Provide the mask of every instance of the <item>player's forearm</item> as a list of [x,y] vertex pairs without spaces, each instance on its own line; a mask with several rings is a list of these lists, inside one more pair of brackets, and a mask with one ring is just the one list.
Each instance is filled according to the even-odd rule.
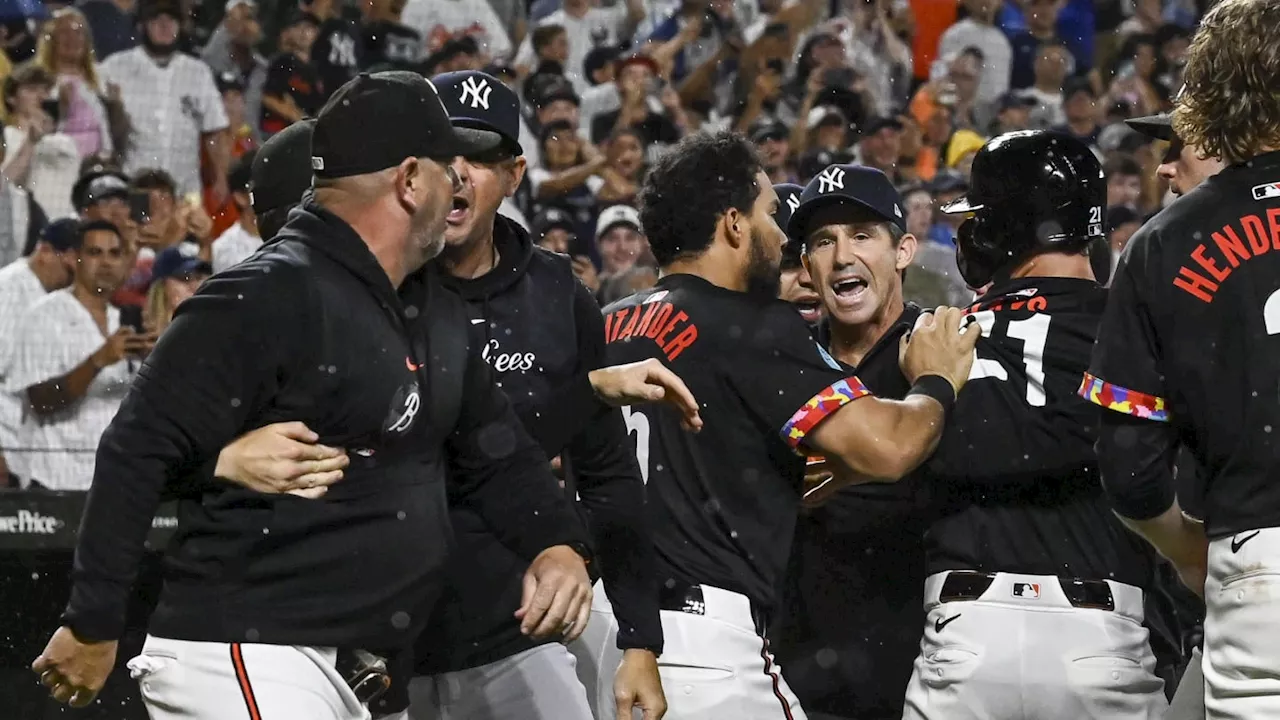
[[517,407],[517,415],[546,456],[555,457],[568,445],[570,440],[609,408],[598,399],[590,382],[588,373],[582,372],[556,388],[539,405],[524,405]]
[[1206,562],[1208,541],[1203,525],[1188,518],[1175,499],[1171,506],[1156,517],[1143,520],[1134,520],[1118,514],[1124,524],[1149,542],[1160,554],[1168,559],[1177,567],[1199,566]]
[[836,465],[834,473],[837,484],[850,484],[860,482],[894,482],[918,467],[936,448],[943,426],[944,408],[937,400],[914,394],[901,402],[870,397],[860,399],[819,426],[812,445]]
[[591,513],[589,522],[602,580],[618,621],[617,647],[624,649],[648,649],[659,655],[664,647],[658,600],[658,584],[655,553],[647,525],[644,520],[644,500],[642,492],[639,497],[631,500],[634,504],[626,508],[619,506],[605,507],[598,505]]
[[450,477],[454,498],[480,515],[499,541],[518,555],[530,561],[548,547],[587,542],[586,534],[576,514],[550,470],[546,457],[522,428],[514,414],[510,413],[506,422],[486,424],[470,437],[451,441],[450,456],[453,468]]
[[1134,417],[1106,410],[1102,416],[1095,448],[1103,486],[1115,511],[1122,517],[1138,521],[1150,520],[1163,515],[1175,504],[1176,489],[1173,472],[1178,442],[1176,432],[1169,424]]
[[635,457],[629,450],[626,427],[618,410],[613,410],[580,435],[570,447],[570,466],[574,473],[581,505],[585,509],[602,579],[618,620],[618,647],[624,649],[639,648],[661,653],[663,640],[657,596],[658,584],[655,553],[647,521],[645,488]]
[[181,435],[158,419],[162,416],[142,407],[143,403],[127,401],[101,439],[95,463],[95,475],[81,521],[74,560],[70,598],[62,622],[71,627],[81,639],[93,641],[118,639],[123,632],[131,590],[166,479],[182,453],[175,441],[182,442]]

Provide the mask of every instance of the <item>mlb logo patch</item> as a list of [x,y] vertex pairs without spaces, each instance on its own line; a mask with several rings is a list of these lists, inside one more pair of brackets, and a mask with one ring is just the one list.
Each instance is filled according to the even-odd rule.
[[1040,585],[1037,583],[1031,583],[1015,582],[1012,589],[1012,593],[1014,597],[1029,599],[1039,599],[1040,595]]
[[1280,182],[1274,182],[1256,186],[1252,188],[1253,200],[1259,200],[1280,197]]

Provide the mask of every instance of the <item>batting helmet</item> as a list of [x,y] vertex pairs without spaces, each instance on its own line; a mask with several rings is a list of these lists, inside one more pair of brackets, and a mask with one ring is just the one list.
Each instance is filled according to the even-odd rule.
[[1094,241],[1105,238],[1106,183],[1101,165],[1088,146],[1071,136],[1055,132],[1022,131],[1003,134],[988,141],[975,155],[969,194],[941,208],[944,213],[973,213],[957,231],[957,262],[962,276],[971,287],[981,287],[1033,254],[1048,252],[1085,252]]

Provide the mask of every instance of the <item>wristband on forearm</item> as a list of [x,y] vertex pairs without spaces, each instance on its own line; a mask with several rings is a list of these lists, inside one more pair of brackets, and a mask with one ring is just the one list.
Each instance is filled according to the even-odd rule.
[[950,411],[956,401],[956,392],[950,381],[939,375],[923,375],[918,378],[908,392],[907,396],[922,395],[932,398],[942,405],[945,417]]

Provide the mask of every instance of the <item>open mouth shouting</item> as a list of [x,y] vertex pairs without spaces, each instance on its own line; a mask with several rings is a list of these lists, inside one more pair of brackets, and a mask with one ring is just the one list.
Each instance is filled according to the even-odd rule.
[[859,275],[853,274],[848,274],[834,280],[830,285],[834,295],[833,300],[837,308],[848,310],[856,309],[860,305],[867,293],[869,286],[868,281]]
[[797,297],[791,299],[790,301],[793,306],[799,313],[805,322],[812,325],[818,323],[821,318],[822,310],[820,299],[816,293],[809,292],[805,292]]
[[459,195],[454,195],[452,201],[452,207],[446,218],[446,222],[452,226],[456,226],[464,224],[469,214],[470,208],[470,203],[466,198]]

